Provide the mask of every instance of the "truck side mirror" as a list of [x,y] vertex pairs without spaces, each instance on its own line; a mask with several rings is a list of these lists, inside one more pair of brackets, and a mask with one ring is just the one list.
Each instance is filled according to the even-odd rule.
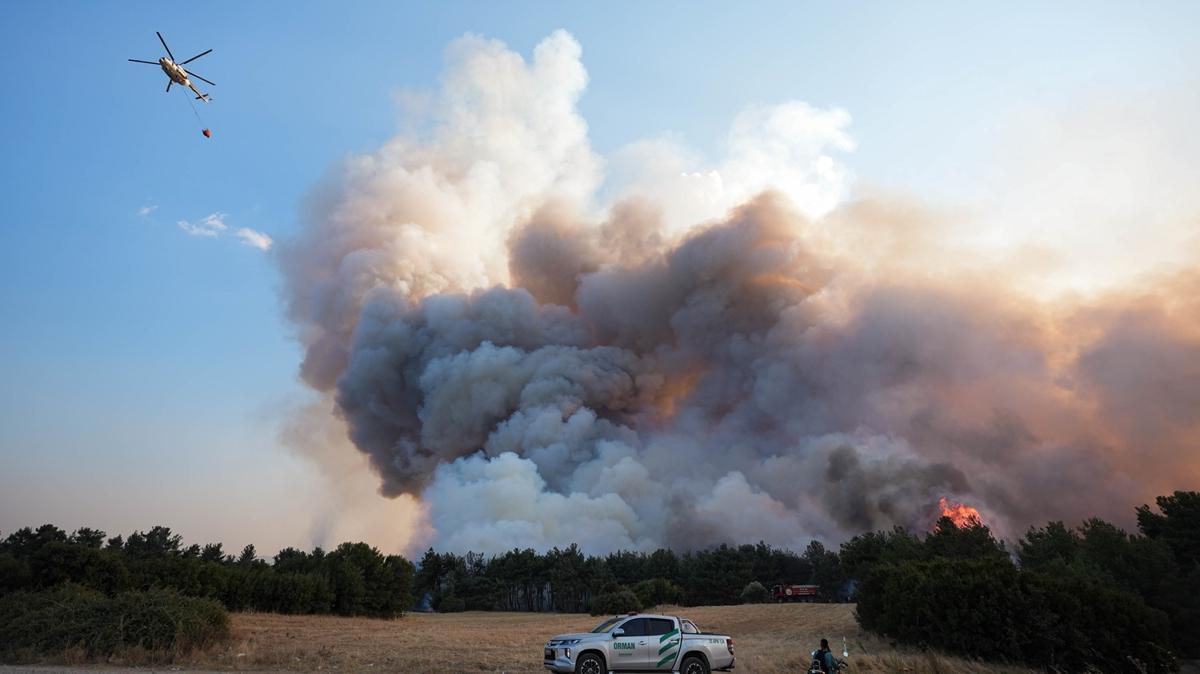
[[624,635],[625,631],[621,628],[617,628],[612,631],[612,639],[616,639]]

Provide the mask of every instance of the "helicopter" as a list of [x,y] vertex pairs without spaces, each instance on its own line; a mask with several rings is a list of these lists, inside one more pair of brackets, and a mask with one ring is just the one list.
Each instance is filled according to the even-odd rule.
[[188,77],[190,76],[214,86],[215,83],[195,73],[188,71],[183,66],[214,51],[209,49],[180,63],[176,62],[161,33],[155,32],[167,53],[167,56],[162,57],[156,61],[151,61],[135,59],[127,59],[131,62],[148,64],[160,66],[169,79],[166,90],[168,93],[173,83],[190,88],[196,95],[196,99],[211,103],[211,97],[207,94],[200,92]]

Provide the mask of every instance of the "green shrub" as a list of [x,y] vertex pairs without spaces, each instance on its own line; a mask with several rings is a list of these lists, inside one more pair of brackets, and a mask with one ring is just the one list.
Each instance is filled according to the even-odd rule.
[[757,581],[752,581],[746,585],[740,593],[740,597],[743,603],[763,603],[768,601],[770,594],[763,584]]
[[1162,612],[1148,607],[1140,597],[1063,569],[1053,576],[1021,571],[1005,559],[937,559],[877,565],[858,589],[858,619],[863,628],[886,635],[901,642],[989,660],[1021,662],[1058,671],[1167,672],[1177,667],[1167,649],[1170,643],[1168,618]]
[[1027,661],[1049,663],[1059,669],[1074,671],[1090,670],[1136,672],[1164,672],[1178,669],[1175,659],[1167,649],[1171,644],[1169,619],[1163,611],[1149,607],[1138,596],[1084,576],[1061,573],[1053,575],[1022,573],[1021,578],[1027,614],[1045,621],[1036,629],[1028,629]]
[[112,597],[76,585],[64,585],[52,590],[39,592],[16,592],[0,598],[0,659],[7,661],[60,654],[68,650],[80,650],[90,658],[106,658],[127,649],[139,648],[165,660],[179,654],[206,647],[228,637],[230,620],[222,606],[214,600],[184,597],[170,591],[125,592]]
[[621,614],[640,611],[642,607],[640,598],[633,592],[627,589],[623,589],[616,592],[601,594],[593,598],[590,605],[591,615]]
[[661,578],[655,578],[639,582],[634,588],[634,592],[640,600],[642,609],[665,604],[680,604],[683,599],[683,592],[678,586],[668,580]]

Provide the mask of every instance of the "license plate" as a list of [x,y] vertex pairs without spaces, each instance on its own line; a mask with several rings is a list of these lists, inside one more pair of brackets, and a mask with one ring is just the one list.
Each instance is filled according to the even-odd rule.
[[554,649],[544,649],[544,660],[555,660],[554,653]]

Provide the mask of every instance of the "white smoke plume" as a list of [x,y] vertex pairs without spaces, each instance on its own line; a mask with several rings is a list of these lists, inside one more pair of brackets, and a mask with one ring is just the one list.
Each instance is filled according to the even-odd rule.
[[1011,288],[1008,269],[987,260],[923,268],[937,257],[939,234],[955,218],[899,197],[857,192],[839,155],[853,149],[847,113],[794,102],[750,109],[733,122],[726,159],[709,166],[667,140],[635,142],[606,164],[591,148],[576,104],[587,82],[578,42],[561,31],[539,43],[529,63],[500,43],[467,36],[451,46],[442,90],[432,103],[427,135],[398,137],[373,154],[353,159],[313,195],[300,238],[279,244],[288,311],[306,351],[301,374],[310,386],[333,397],[355,447],[369,458],[385,496],[417,495],[428,527],[412,544],[484,552],[579,543],[587,552],[754,541],[800,547],[813,537],[833,541],[876,526],[928,527],[944,495],[978,506],[1004,534],[1050,518],[1119,517],[1157,491],[1200,483],[1200,464],[1192,456],[1200,427],[1200,312],[1193,273],[1086,300],[1034,299]]

